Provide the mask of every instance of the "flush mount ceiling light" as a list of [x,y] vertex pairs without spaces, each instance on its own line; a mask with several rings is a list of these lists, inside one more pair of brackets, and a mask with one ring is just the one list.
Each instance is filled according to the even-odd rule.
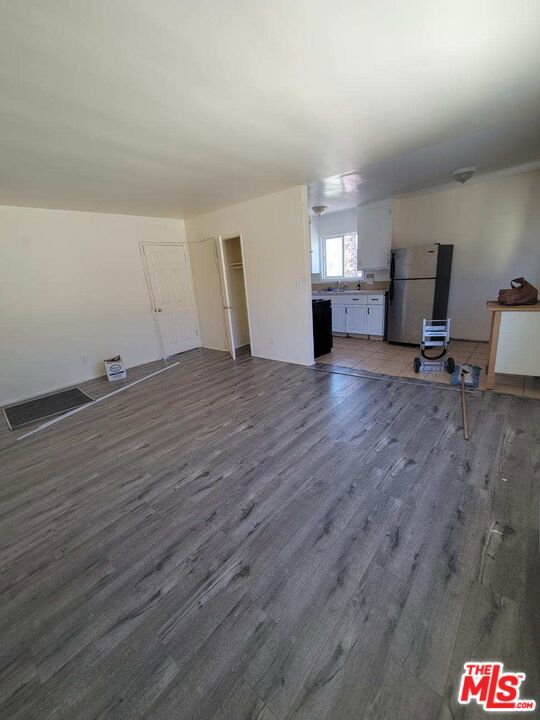
[[452,175],[455,180],[462,184],[463,184],[467,181],[473,176],[476,171],[476,167],[467,167],[465,168],[461,168],[453,171]]
[[318,205],[317,206],[313,206],[312,209],[315,214],[320,217],[327,209],[328,206]]

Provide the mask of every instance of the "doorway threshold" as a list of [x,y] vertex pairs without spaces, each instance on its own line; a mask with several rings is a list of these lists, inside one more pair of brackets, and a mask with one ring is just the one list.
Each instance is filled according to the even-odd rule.
[[[426,381],[422,379],[395,377],[390,375],[336,365],[315,362],[310,368],[317,371],[379,381],[408,385],[414,385],[422,387],[432,387],[447,390],[454,392],[460,392],[460,387],[434,381]],[[468,394],[483,394],[484,390],[479,389],[473,390],[468,390]]]

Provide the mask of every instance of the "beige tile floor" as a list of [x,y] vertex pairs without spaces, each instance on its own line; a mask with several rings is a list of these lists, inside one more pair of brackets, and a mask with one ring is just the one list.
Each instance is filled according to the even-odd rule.
[[[415,373],[413,369],[413,359],[420,354],[418,348],[393,345],[380,341],[334,336],[334,346],[331,353],[317,358],[318,362],[386,374],[393,376],[421,378],[425,380],[446,383],[450,383],[450,375],[445,372],[433,371]],[[449,347],[449,354],[458,363],[468,363],[481,367],[480,388],[485,387],[485,370],[488,354],[488,342],[452,341]],[[536,378],[525,378],[521,376],[497,375],[495,386],[497,392],[529,397],[540,398],[540,380]]]

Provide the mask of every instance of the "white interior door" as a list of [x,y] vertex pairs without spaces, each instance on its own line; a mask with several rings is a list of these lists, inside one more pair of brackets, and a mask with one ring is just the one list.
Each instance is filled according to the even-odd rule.
[[143,251],[146,264],[153,312],[161,341],[163,356],[166,357],[199,346],[198,333],[192,292],[187,249],[184,245],[143,243]]
[[234,360],[236,357],[236,346],[234,334],[234,328],[232,316],[231,294],[228,281],[228,270],[225,258],[224,245],[224,240],[220,235],[217,240],[217,252],[219,260],[220,272],[222,288],[223,310],[227,341],[229,348],[229,352]]

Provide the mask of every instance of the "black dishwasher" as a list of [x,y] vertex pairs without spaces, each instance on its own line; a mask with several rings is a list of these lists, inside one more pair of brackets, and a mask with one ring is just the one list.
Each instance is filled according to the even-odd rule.
[[317,357],[330,353],[333,346],[332,335],[331,301],[327,299],[314,299],[312,302],[313,328],[314,346],[314,356]]

